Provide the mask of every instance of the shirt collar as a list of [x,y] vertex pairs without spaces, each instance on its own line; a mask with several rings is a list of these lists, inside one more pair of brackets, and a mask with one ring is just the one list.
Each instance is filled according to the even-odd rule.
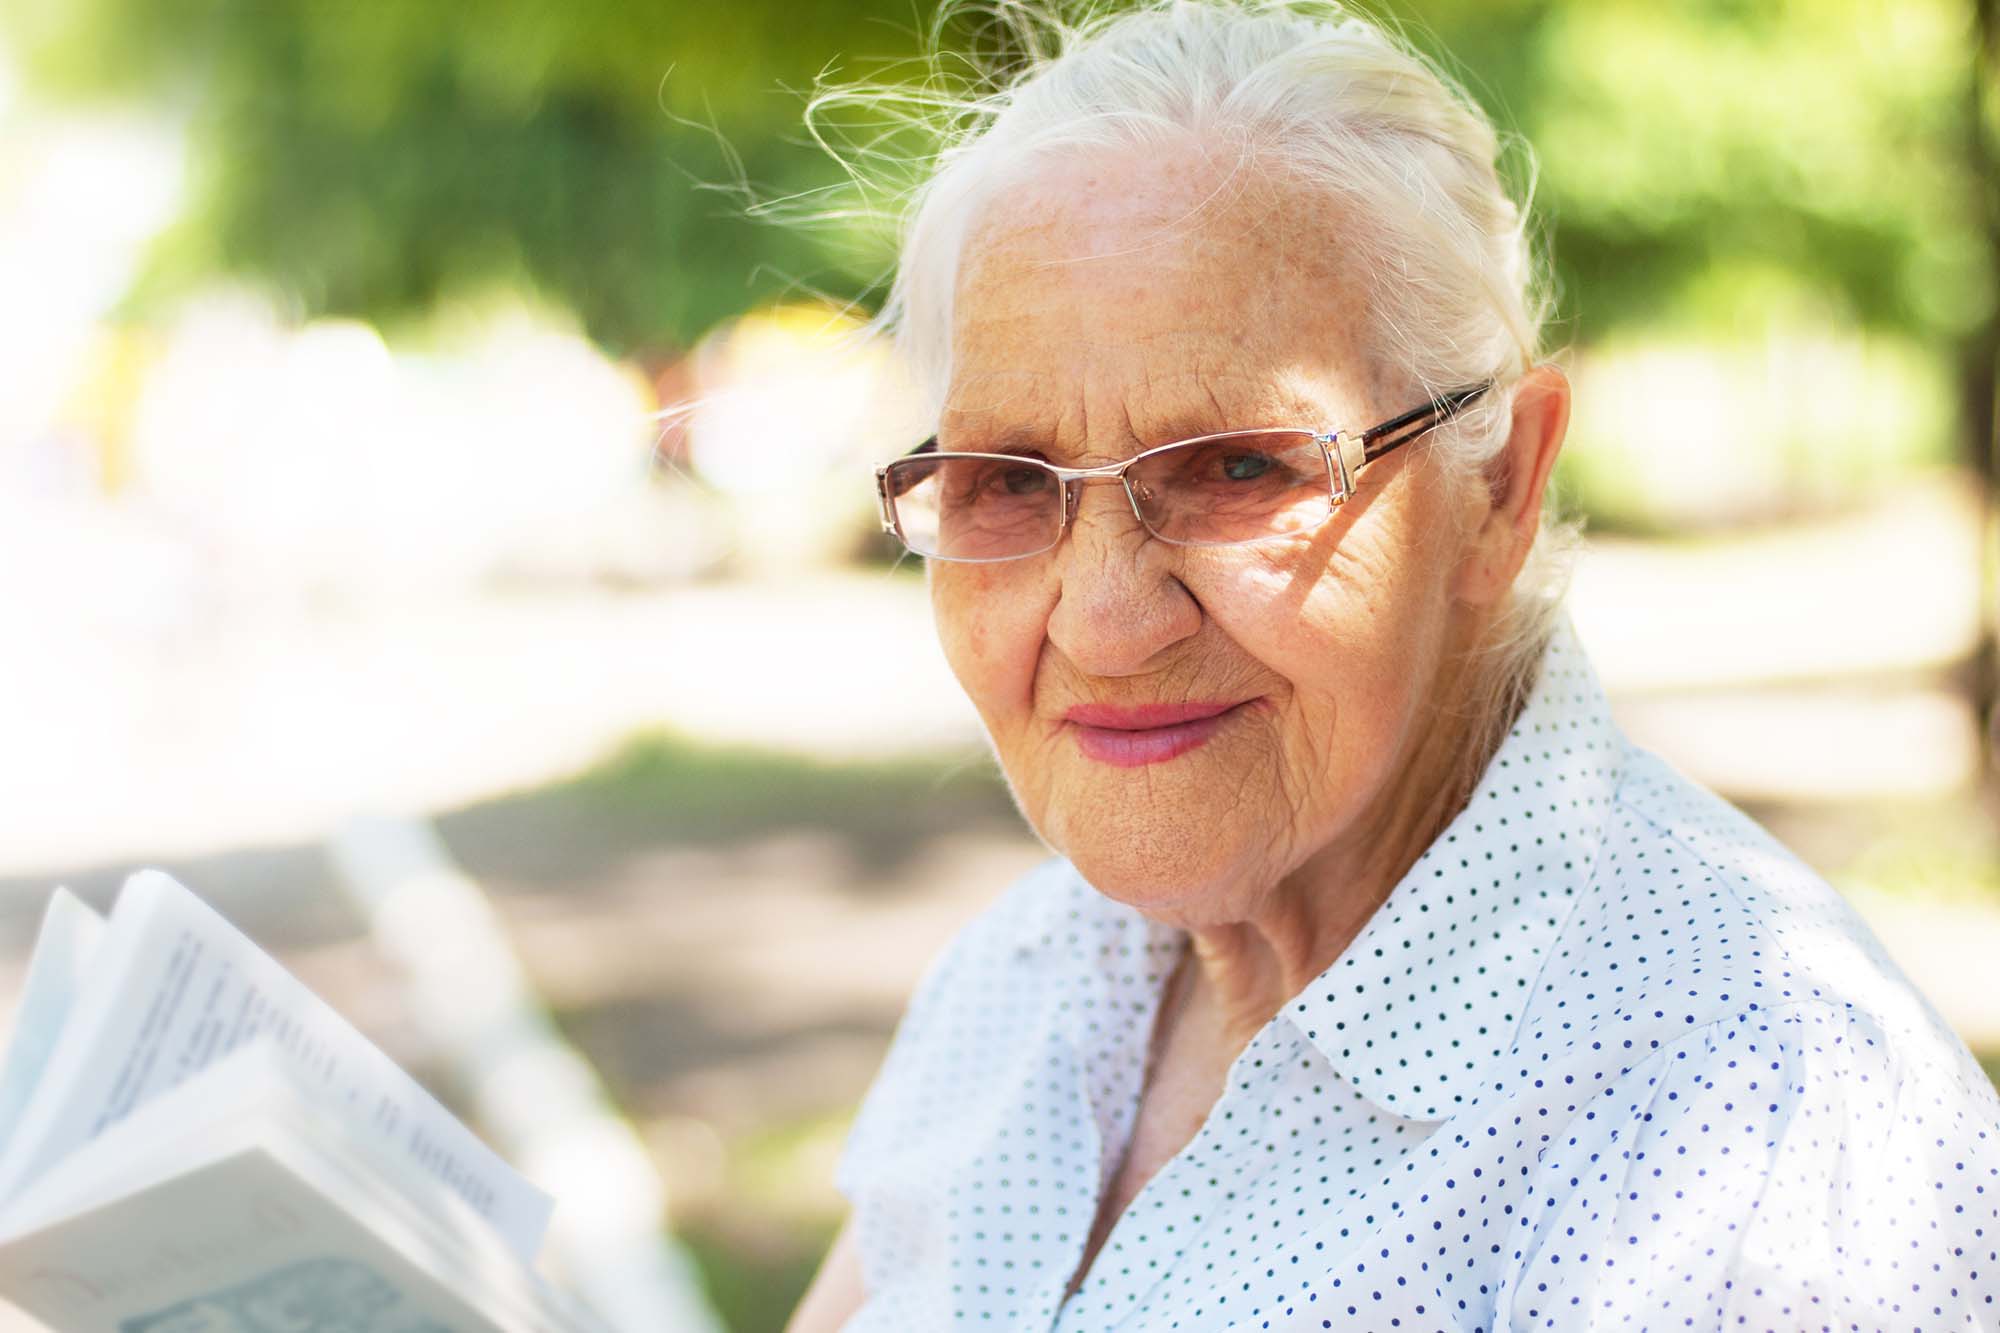
[[1565,618],[1552,635],[1527,702],[1463,809],[1404,876],[1346,951],[1282,1011],[1308,1041],[1372,1102],[1406,1119],[1441,1120],[1476,1098],[1483,1070],[1509,1049],[1550,945],[1590,875],[1602,840],[1604,819],[1623,772],[1625,742],[1614,724],[1602,687]]

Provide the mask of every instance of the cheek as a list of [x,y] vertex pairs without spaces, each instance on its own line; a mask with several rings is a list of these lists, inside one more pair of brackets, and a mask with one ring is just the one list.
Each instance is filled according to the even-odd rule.
[[1045,635],[1050,600],[1012,565],[986,566],[933,564],[928,573],[934,619],[945,656],[960,684],[991,730],[997,733],[1025,718],[1031,703],[1034,674]]
[[1265,548],[1204,571],[1196,590],[1218,627],[1243,650],[1305,694],[1347,691],[1357,673],[1372,674],[1397,660],[1426,635],[1443,604],[1442,583],[1424,557],[1396,534],[1371,527],[1343,533],[1337,544],[1315,544],[1311,550]]
[[1220,630],[1249,656],[1290,686],[1278,720],[1289,783],[1299,795],[1365,788],[1408,739],[1406,732],[1446,634],[1449,606],[1447,571],[1432,548],[1406,524],[1367,521],[1309,549],[1261,548],[1248,559],[1210,562],[1197,590]]

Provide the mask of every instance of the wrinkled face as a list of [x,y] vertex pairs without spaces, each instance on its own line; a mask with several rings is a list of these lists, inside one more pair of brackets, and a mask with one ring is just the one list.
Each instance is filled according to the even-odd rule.
[[[1227,923],[1254,915],[1272,894],[1357,844],[1398,794],[1457,615],[1450,592],[1461,528],[1428,450],[1420,444],[1392,453],[1363,471],[1359,492],[1320,529],[1242,547],[1175,547],[1150,538],[1116,483],[1087,483],[1063,543],[1043,555],[988,566],[932,562],[929,585],[946,656],[983,718],[1018,802],[1039,833],[1101,891],[1187,926]],[[1065,466],[1096,466],[1195,434],[1264,426],[1363,428],[1417,404],[1364,359],[1352,320],[1365,317],[1359,253],[1325,198],[1251,171],[1220,170],[1193,151],[1076,157],[1040,171],[988,207],[966,248],[956,294],[952,376],[939,429],[942,449],[1033,453]]]

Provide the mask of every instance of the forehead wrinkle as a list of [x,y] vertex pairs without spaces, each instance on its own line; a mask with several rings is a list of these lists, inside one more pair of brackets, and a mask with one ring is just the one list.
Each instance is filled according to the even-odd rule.
[[1027,403],[1035,403],[1045,399],[1043,376],[1024,370],[999,370],[968,376],[955,374],[940,413],[941,422],[957,421],[969,425],[973,423],[964,419],[985,416]]
[[1198,366],[1168,376],[1150,377],[1141,387],[1141,397],[1127,406],[1134,438],[1145,448],[1198,435],[1269,426],[1317,428],[1327,412],[1319,394],[1300,391],[1305,387],[1289,377],[1250,367],[1205,371]]

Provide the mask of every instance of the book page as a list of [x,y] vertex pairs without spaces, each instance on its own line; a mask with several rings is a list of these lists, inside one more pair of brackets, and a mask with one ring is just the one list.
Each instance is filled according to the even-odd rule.
[[537,1248],[552,1202],[513,1171],[412,1079],[278,964],[185,888],[158,871],[143,871],[126,881],[88,979],[13,1140],[0,1157],[0,1199],[11,1198],[42,1172],[165,1090],[173,1089],[249,1041],[268,1040],[301,1092],[362,1134],[394,1144],[404,1167],[439,1182],[486,1220],[525,1261]]
[[[382,1169],[317,1150],[297,1126],[256,1126],[237,1122],[247,1135],[220,1128],[173,1176],[44,1229],[0,1243],[0,1293],[64,1333],[154,1333],[291,1328],[350,1328],[389,1333],[606,1333],[597,1321],[552,1290],[498,1243],[481,1246],[475,1233],[401,1211],[396,1200],[373,1195]],[[485,1225],[467,1216],[466,1228]]]
[[57,1045],[106,927],[103,917],[63,887],[52,893],[37,935],[0,1078],[0,1151],[12,1136]]
[[[72,1275],[64,1289],[85,1281],[106,1293],[121,1285],[118,1318],[164,1306],[180,1308],[189,1328],[238,1328],[227,1320],[212,1327],[179,1305],[189,1293],[239,1289],[247,1279],[261,1289],[281,1257],[268,1247],[277,1219],[314,1217],[312,1253],[354,1260],[388,1247],[393,1264],[370,1263],[384,1276],[413,1266],[454,1296],[452,1318],[437,1311],[411,1326],[427,1333],[485,1327],[488,1318],[510,1333],[541,1325],[574,1333],[602,1329],[585,1311],[547,1285],[456,1195],[432,1180],[402,1169],[392,1152],[302,1099],[268,1043],[258,1042],[162,1097],[52,1168],[8,1210],[0,1240],[0,1292],[26,1305],[46,1283],[39,1277],[53,1262]],[[267,1224],[239,1243],[195,1246],[193,1220],[204,1226],[241,1210],[251,1195],[265,1199]],[[248,1155],[282,1169],[281,1180],[254,1190],[221,1182],[237,1178]],[[110,1316],[112,1309],[100,1304],[43,1313],[67,1333],[86,1315]],[[123,1280],[155,1267],[164,1283],[143,1297]],[[329,1244],[335,1232],[372,1237],[366,1245]],[[368,1333],[401,1333],[401,1324],[366,1321]],[[352,1321],[362,1312],[347,1308],[338,1313]]]
[[67,1217],[149,1189],[186,1171],[218,1139],[239,1142],[247,1125],[262,1133],[296,1133],[348,1145],[355,1154],[371,1153],[387,1186],[434,1213],[465,1213],[464,1201],[429,1178],[410,1171],[397,1155],[397,1144],[378,1135],[359,1134],[338,1116],[316,1110],[298,1088],[285,1055],[268,1040],[248,1042],[194,1077],[148,1101],[142,1114],[133,1114],[106,1128],[83,1150],[61,1157],[0,1205],[0,1243],[45,1229]]

